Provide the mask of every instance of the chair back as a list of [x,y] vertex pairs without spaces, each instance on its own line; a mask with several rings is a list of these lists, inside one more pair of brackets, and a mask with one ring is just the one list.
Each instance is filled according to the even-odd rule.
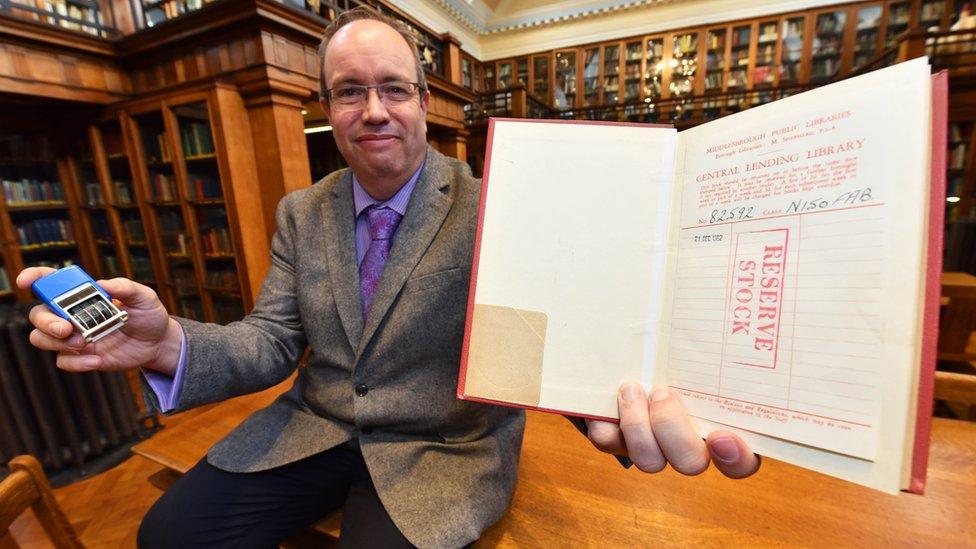
[[71,549],[83,548],[75,532],[60,508],[49,485],[40,463],[33,456],[23,455],[14,458],[9,464],[10,474],[0,482],[0,548],[4,549],[18,547],[9,530],[12,523],[28,508],[32,509],[41,525],[55,547]]

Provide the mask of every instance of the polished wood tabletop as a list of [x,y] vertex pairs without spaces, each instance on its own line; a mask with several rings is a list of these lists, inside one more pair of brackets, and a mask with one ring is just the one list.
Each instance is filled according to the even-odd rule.
[[[766,458],[759,473],[745,480],[728,480],[712,468],[698,477],[686,477],[671,470],[652,475],[622,468],[612,457],[598,452],[563,417],[529,411],[516,492],[508,515],[486,532],[477,546],[530,547],[577,546],[606,547],[666,545],[745,546],[765,545],[816,546],[855,546],[910,545],[952,547],[976,547],[976,423],[936,418],[933,427],[926,495],[904,494],[890,495]],[[178,471],[185,471],[202,457],[211,444],[227,433],[248,414],[268,404],[284,387],[221,403],[137,445],[133,451]]]

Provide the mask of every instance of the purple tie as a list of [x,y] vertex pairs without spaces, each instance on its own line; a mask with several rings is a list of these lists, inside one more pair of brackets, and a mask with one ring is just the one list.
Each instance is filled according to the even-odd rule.
[[378,285],[389,255],[393,236],[402,217],[398,212],[388,208],[378,208],[371,206],[366,211],[369,232],[371,241],[359,267],[362,304],[364,320],[368,315],[373,297]]

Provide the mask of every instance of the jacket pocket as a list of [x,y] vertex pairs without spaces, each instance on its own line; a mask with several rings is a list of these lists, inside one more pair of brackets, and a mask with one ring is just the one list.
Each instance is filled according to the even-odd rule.
[[403,294],[416,293],[454,284],[463,280],[463,272],[461,267],[455,267],[446,270],[430,273],[414,278],[408,279],[404,285]]

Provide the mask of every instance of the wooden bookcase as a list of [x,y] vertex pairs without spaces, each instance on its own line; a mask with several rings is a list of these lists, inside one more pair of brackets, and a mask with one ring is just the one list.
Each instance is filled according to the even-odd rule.
[[[655,101],[695,95],[727,94],[723,102],[704,100],[702,108],[717,117],[763,102],[757,95],[745,92],[788,86],[825,83],[849,74],[897,43],[898,37],[911,29],[935,27],[949,30],[970,0],[873,0],[809,9],[758,18],[675,30],[662,34],[638,36],[537,53],[522,57],[484,62],[483,88],[478,91],[501,89],[520,82],[527,66],[531,93],[559,110],[626,104],[624,119],[642,121]],[[697,113],[682,110],[680,101],[670,120],[683,122]]]
[[193,319],[224,323],[239,319],[252,304],[249,285],[239,274],[247,271],[241,253],[239,224],[233,205],[233,194],[225,164],[226,144],[220,142],[212,124],[214,104],[210,94],[197,94],[164,101],[134,110],[126,117],[136,169],[136,194],[147,237],[146,243],[155,274],[152,283],[173,314]]
[[13,131],[0,135],[0,177],[5,197],[0,203],[0,232],[2,239],[3,280],[0,284],[0,299],[15,297],[25,301],[34,299],[30,292],[16,289],[12,281],[20,271],[29,266],[49,266],[57,268],[72,264],[78,264],[90,269],[92,256],[79,244],[81,223],[79,197],[72,182],[72,168],[65,158],[57,154],[58,145],[52,137],[39,132]]
[[123,106],[60,139],[51,129],[0,135],[0,173],[6,200],[0,201],[0,230],[3,236],[0,279],[0,299],[32,300],[30,293],[13,289],[13,277],[26,266],[43,265],[58,267],[76,262],[96,278],[126,277],[154,288],[170,313],[198,320],[225,323],[240,319],[253,305],[257,279],[266,271],[268,242],[263,224],[241,221],[261,218],[262,208],[253,162],[239,141],[249,137],[241,96],[219,83],[212,88]]

